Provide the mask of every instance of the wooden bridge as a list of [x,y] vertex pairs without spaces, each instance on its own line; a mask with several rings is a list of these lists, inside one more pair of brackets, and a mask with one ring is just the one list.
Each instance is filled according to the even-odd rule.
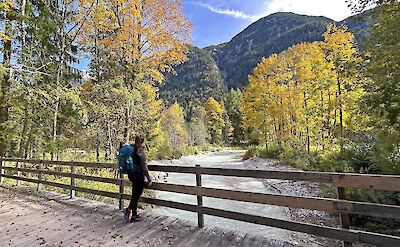
[[[1,220],[0,229],[0,245],[29,246],[27,245],[60,246],[140,245],[145,246],[280,246],[278,242],[274,243],[269,239],[247,235],[243,236],[236,233],[214,228],[204,230],[204,214],[310,234],[326,238],[341,240],[344,246],[351,246],[353,242],[388,247],[400,247],[400,237],[351,229],[349,215],[353,214],[384,218],[400,219],[400,206],[360,202],[346,200],[345,188],[359,188],[400,192],[400,176],[307,172],[291,172],[213,168],[152,165],[148,168],[152,171],[193,174],[196,178],[196,186],[161,183],[155,183],[147,189],[180,193],[197,196],[197,205],[176,202],[145,197],[140,199],[144,203],[190,211],[198,214],[198,228],[186,222],[155,215],[147,215],[145,222],[138,227],[126,227],[121,219],[121,213],[110,206],[75,198],[76,191],[119,200],[119,205],[122,209],[125,200],[131,197],[125,193],[125,187],[130,186],[130,182],[121,177],[117,178],[96,176],[80,173],[78,168],[85,168],[95,170],[115,170],[116,165],[107,163],[91,163],[1,158],[1,181],[5,178],[37,184],[37,189],[42,191],[43,185],[54,187],[69,191],[70,196],[51,196],[52,202],[56,201],[57,206],[46,203],[38,197],[3,188],[1,192],[0,216]],[[327,198],[294,196],[260,193],[211,188],[202,186],[201,179],[202,175],[227,176],[317,182],[331,184],[337,188],[338,199]],[[202,197],[207,197],[247,202],[323,211],[338,214],[341,220],[341,227],[337,228],[241,213],[203,206]],[[93,181],[114,185],[117,189],[113,191],[100,190],[76,185],[76,180]],[[68,183],[46,180],[44,176],[50,175],[68,179]],[[291,246],[286,242],[284,246]]]

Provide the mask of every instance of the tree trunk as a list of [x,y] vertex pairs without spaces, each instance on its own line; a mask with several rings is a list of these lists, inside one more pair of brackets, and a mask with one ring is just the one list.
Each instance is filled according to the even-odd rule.
[[341,98],[341,93],[342,95],[341,88],[341,83],[339,77],[337,80],[338,92],[338,96],[340,104],[339,105],[339,117],[340,133],[340,137],[342,137],[343,129],[343,108]]
[[130,104],[129,102],[128,105],[125,110],[125,120],[124,137],[123,135],[124,140],[123,140],[125,144],[129,143],[130,139],[130,131],[131,125],[130,106],[129,108]]
[[308,111],[307,102],[306,94],[304,91],[304,105],[306,113],[306,135],[307,149],[307,153],[310,154],[310,143],[309,126],[309,115]]
[[[12,24],[9,16],[6,12],[5,17],[5,23],[4,27],[5,27],[4,31],[5,35],[9,36],[10,40],[3,38],[3,66],[5,70],[5,74],[3,75],[1,83],[0,106],[0,132],[6,132],[6,123],[9,117],[9,109],[8,96],[10,88],[10,76],[11,54],[12,50],[11,48]],[[0,157],[5,156],[6,152],[6,141],[7,135],[1,135],[0,140]]]
[[110,123],[111,122],[107,121],[107,137],[108,143],[109,155],[109,159],[113,159],[114,157],[113,143],[112,138]]
[[30,141],[31,143],[31,138],[30,138],[25,142],[24,149],[23,147],[24,151],[23,158],[27,159],[28,157],[31,144]]
[[[324,151],[324,146],[325,148],[324,141],[324,125],[327,123],[324,121],[322,121],[321,132],[321,141],[322,151]],[[322,110],[324,111],[324,101],[323,92],[324,91],[320,90],[320,93],[322,105]],[[323,113],[323,112],[321,113],[322,115]]]
[[63,68],[65,61],[66,46],[65,41],[65,27],[66,13],[66,9],[64,1],[62,1],[59,3],[61,6],[61,16],[59,22],[60,26],[59,45],[59,51],[58,49],[60,60],[58,64],[56,79],[56,98],[53,122],[53,143],[55,146],[55,150],[52,150],[51,156],[51,160],[53,160],[54,156],[54,152],[58,153],[57,144],[57,129],[58,117],[60,105],[60,96],[57,90],[61,83],[61,79],[63,72]]
[[96,161],[99,162],[100,162],[100,138],[98,132],[96,135]]
[[54,160],[54,152],[57,153],[57,149],[58,150],[56,146],[57,146],[57,130],[58,114],[60,102],[60,98],[57,94],[56,99],[56,103],[54,112],[53,123],[53,136],[52,138],[54,147],[53,148],[51,152],[51,160]]
[[[23,127],[20,140],[19,151],[18,157],[21,158],[25,157],[24,152],[25,143],[26,139],[28,130],[28,117],[27,110],[25,110],[25,117],[23,125]],[[25,151],[26,152],[27,152],[26,148]]]
[[328,110],[329,108],[328,115],[328,136],[332,135],[331,134],[331,116],[330,118],[331,114],[330,110],[331,106],[331,93],[328,87]]

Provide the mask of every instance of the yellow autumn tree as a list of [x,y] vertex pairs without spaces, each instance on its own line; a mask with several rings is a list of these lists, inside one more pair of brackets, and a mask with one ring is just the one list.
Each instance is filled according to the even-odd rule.
[[306,147],[307,152],[310,153],[311,140],[316,145],[320,144],[324,129],[324,121],[326,109],[323,102],[326,83],[325,82],[327,74],[329,70],[320,42],[315,42],[311,43],[305,43],[297,45],[290,49],[287,54],[291,64],[293,75],[293,79],[294,83],[292,87],[296,89],[293,94],[297,96],[292,96],[296,102],[296,109],[293,121],[296,121],[295,131],[292,132],[299,143]]
[[176,102],[165,110],[162,115],[162,125],[166,135],[168,139],[168,143],[173,150],[180,149],[188,144],[188,133],[186,128],[183,108]]
[[358,128],[356,119],[361,119],[357,102],[364,92],[359,81],[360,76],[355,71],[359,63],[354,43],[354,36],[344,27],[338,28],[333,25],[328,25],[327,30],[324,35],[325,39],[323,42],[304,43],[296,45],[277,55],[275,54],[267,58],[263,58],[249,78],[249,83],[245,90],[243,107],[245,115],[245,126],[259,132],[261,139],[267,144],[273,142],[283,148],[311,151],[323,150],[327,143],[334,144],[336,140],[340,140],[342,131],[348,130],[353,131]]
[[224,115],[223,116],[224,111],[223,108],[219,102],[217,101],[212,97],[211,97],[205,102],[204,106],[206,113],[206,122],[207,128],[209,132],[210,138],[211,143],[215,144],[219,144],[222,142],[223,138],[223,127],[225,126]]
[[259,131],[264,138],[266,146],[268,142],[268,138],[273,138],[270,134],[272,125],[277,122],[277,116],[272,107],[274,98],[272,89],[273,85],[272,78],[274,75],[274,67],[277,65],[278,57],[275,53],[267,58],[263,58],[262,60],[254,70],[253,74],[249,78],[249,82],[244,93],[244,101],[242,106],[245,114],[244,123],[244,127]]
[[355,130],[360,127],[357,122],[358,122],[359,118],[357,118],[358,110],[358,103],[364,92],[361,82],[359,70],[360,58],[357,54],[357,50],[355,46],[354,35],[349,31],[347,27],[337,27],[333,24],[327,26],[327,30],[324,34],[323,48],[325,53],[326,60],[329,64],[330,70],[328,81],[329,81],[328,96],[330,100],[330,105],[332,110],[330,114],[329,121],[333,131],[338,138],[342,137],[343,133],[347,129]]
[[[92,48],[90,52],[94,55],[94,62],[97,72],[97,78],[106,73],[111,77],[120,77],[124,82],[127,91],[135,94],[144,91],[137,85],[147,84],[154,87],[163,81],[163,73],[172,70],[173,66],[185,60],[191,33],[191,24],[182,12],[182,2],[178,0],[129,0],[125,1],[117,0],[80,0],[80,8],[86,10],[79,13],[88,13],[82,27],[84,31],[80,38],[81,42]],[[137,98],[127,95],[125,104],[124,125],[124,141],[130,141],[130,131],[133,126],[131,119],[135,119],[136,115],[133,111],[138,103]],[[98,56],[102,52],[106,57],[101,65]]]
[[191,33],[191,24],[187,18],[182,14],[182,4],[180,0],[129,0],[125,1],[117,0],[80,0],[81,8],[86,9],[91,9],[86,21],[83,26],[85,30],[82,40],[88,42],[95,34],[98,38],[98,45],[104,46],[111,54],[120,60],[120,67],[131,76],[135,76],[136,73],[146,73],[153,82],[161,82],[163,78],[162,71],[171,70],[173,65],[180,63],[185,60]]

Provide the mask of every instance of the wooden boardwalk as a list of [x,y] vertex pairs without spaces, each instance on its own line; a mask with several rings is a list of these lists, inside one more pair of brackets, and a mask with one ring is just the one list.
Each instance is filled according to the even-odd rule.
[[137,223],[126,223],[123,219],[122,214],[116,206],[78,198],[70,200],[68,196],[49,192],[37,192],[27,188],[9,188],[0,186],[0,246],[147,246],[216,246],[220,247],[229,246],[289,246],[297,246],[292,244],[277,241],[261,237],[214,228],[207,228],[201,229],[192,223],[156,214],[150,210],[144,213],[145,221]]

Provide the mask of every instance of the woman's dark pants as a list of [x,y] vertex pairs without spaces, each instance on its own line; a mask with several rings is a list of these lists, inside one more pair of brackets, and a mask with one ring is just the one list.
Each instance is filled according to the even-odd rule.
[[128,208],[132,210],[133,215],[137,215],[137,211],[138,201],[143,192],[144,188],[144,175],[143,175],[139,173],[128,173],[128,177],[129,179],[132,183],[133,188],[132,189],[132,195],[130,203]]

